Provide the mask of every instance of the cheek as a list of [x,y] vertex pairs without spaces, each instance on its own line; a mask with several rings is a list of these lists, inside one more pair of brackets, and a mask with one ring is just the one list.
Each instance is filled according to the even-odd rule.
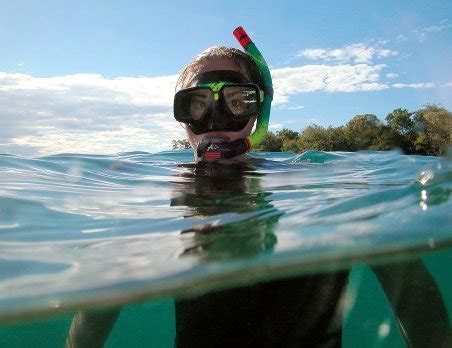
[[198,144],[200,140],[198,135],[193,134],[190,129],[189,129],[187,125],[184,125],[188,140],[189,140],[190,144],[193,149],[196,149],[197,145]]
[[255,116],[254,118],[250,119],[248,123],[241,131],[237,132],[234,138],[238,139],[241,138],[248,137],[246,136],[250,135],[251,131],[256,120]]

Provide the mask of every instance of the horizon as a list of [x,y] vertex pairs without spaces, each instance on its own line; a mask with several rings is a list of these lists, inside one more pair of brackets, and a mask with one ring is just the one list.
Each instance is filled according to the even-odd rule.
[[286,128],[299,131],[311,124],[338,127],[359,114],[374,114],[383,122],[386,115],[398,107],[414,112],[427,104],[436,104],[452,110],[452,73],[449,68],[452,49],[451,3],[443,1],[416,1],[404,4],[383,1],[377,4],[348,1],[333,4],[321,0],[314,5],[292,1],[272,5],[268,2],[188,3],[155,4],[139,1],[132,4],[121,1],[112,4],[102,1],[95,4],[85,1],[74,4],[30,1],[25,4],[4,2],[0,20],[3,24],[0,34],[3,43],[0,56],[0,152],[33,156],[67,152],[90,153],[113,153],[129,151],[157,152],[171,148],[171,140],[185,138],[184,130],[172,117],[172,100],[178,72],[201,51],[212,45],[240,47],[231,34],[235,27],[243,26],[264,56],[272,71],[275,93],[270,120],[270,132]]

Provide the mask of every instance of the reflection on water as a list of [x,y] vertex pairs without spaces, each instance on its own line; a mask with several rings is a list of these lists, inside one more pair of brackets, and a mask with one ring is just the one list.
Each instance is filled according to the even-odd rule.
[[[260,175],[251,164],[220,165],[212,164],[206,165],[201,164],[194,166],[185,166],[193,170],[182,174],[182,176],[191,179],[180,184],[174,196],[171,200],[171,206],[180,206],[186,208],[185,216],[195,217],[201,219],[215,215],[216,220],[184,229],[181,233],[189,234],[192,238],[184,240],[186,247],[181,255],[196,255],[198,260],[209,261],[226,259],[250,257],[263,252],[271,252],[277,241],[274,228],[283,212],[276,210],[267,198],[271,193],[263,191],[260,185]],[[227,221],[226,215],[241,215],[240,221]]]
[[[175,331],[178,342],[187,346],[211,345],[216,339],[227,345],[257,344],[279,346],[298,346],[301,341],[309,344],[358,346],[378,344],[382,346],[442,344],[447,336],[451,306],[450,289],[444,268],[423,262],[428,252],[451,246],[449,164],[447,160],[390,153],[324,153],[312,151],[297,157],[290,154],[259,155],[268,158],[248,165],[222,166],[176,165],[176,162],[190,162],[189,153],[171,152],[154,155],[136,153],[93,157],[65,155],[36,159],[0,157],[0,317],[3,322],[31,317],[43,312],[47,314],[79,309],[72,325],[72,341],[100,342],[108,338],[108,345],[131,340],[139,346],[143,341],[171,347]],[[149,322],[150,314],[141,307],[132,310],[124,303],[170,296],[176,298],[152,309],[155,322],[166,312],[169,320],[150,336],[145,338],[133,331],[138,322]],[[64,343],[72,317],[65,318],[59,329],[60,346]],[[2,327],[0,337],[8,337],[14,328]],[[98,311],[92,306],[109,308]]]
[[[333,345],[341,340],[341,324],[336,318],[341,316],[339,303],[345,285],[346,273],[342,272],[334,274],[324,274],[264,282],[247,286],[214,292],[192,298],[175,301],[176,329],[176,347],[263,346],[285,347],[298,346],[303,342],[306,346],[321,345]],[[272,192],[263,192],[260,183],[260,177],[251,165],[241,166],[200,165],[195,168],[192,180],[184,183],[179,196],[172,200],[172,204],[186,206],[191,211],[190,215],[200,217],[229,213],[261,212],[244,221],[227,224],[205,224],[199,227],[185,230],[181,233],[192,233],[193,237],[183,255],[195,255],[204,262],[221,259],[244,258],[266,252],[272,252],[277,240],[274,230],[283,212],[278,212],[267,198]]]

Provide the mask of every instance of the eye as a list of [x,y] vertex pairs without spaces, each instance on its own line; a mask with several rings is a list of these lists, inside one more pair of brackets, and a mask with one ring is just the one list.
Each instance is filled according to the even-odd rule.
[[239,107],[243,105],[241,104],[245,103],[241,100],[239,99],[235,99],[230,102],[231,106],[235,107]]
[[192,103],[192,107],[195,109],[204,109],[206,106],[207,105],[206,102],[202,101],[196,101],[196,100]]

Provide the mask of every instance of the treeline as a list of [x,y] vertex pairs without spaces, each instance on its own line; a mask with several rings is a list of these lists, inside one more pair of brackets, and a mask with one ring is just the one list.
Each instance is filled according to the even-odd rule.
[[[384,122],[380,121],[375,114],[356,115],[345,126],[335,127],[324,127],[316,125],[310,125],[299,132],[285,128],[275,133],[269,131],[264,141],[253,150],[258,151],[278,152],[285,151],[299,153],[309,150],[332,151],[346,151],[375,150],[384,151],[399,147],[407,154],[415,154],[444,156],[447,152],[447,148],[452,142],[452,113],[445,108],[437,105],[427,105],[413,113],[405,109],[396,109],[387,115]],[[186,138],[182,140],[172,140],[172,149],[187,149],[191,146]]]
[[256,151],[268,151],[272,152],[285,151],[300,153],[307,150],[338,151],[378,150],[384,151],[399,147],[407,154],[415,154],[444,156],[447,152],[447,148],[452,142],[452,113],[443,107],[435,105],[427,105],[417,111],[411,112],[405,109],[396,109],[385,117],[386,123],[381,122],[374,114],[357,115],[344,126],[336,127],[324,127],[316,125],[311,125],[299,132],[288,129],[283,129],[275,133],[269,131],[263,143],[256,147]]

